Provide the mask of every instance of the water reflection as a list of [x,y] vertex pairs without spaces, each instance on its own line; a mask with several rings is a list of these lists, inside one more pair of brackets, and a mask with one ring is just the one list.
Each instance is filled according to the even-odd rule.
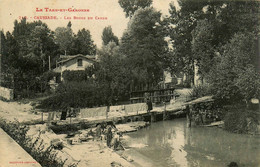
[[234,134],[229,133],[218,128],[214,128],[197,127],[187,128],[185,119],[178,119],[174,120],[154,123],[149,127],[130,134],[129,144],[138,144],[142,147],[131,148],[139,153],[151,159],[156,166],[203,166],[214,166],[212,167],[226,166],[232,161],[236,162],[241,166],[260,166],[260,140],[259,136],[253,136]]

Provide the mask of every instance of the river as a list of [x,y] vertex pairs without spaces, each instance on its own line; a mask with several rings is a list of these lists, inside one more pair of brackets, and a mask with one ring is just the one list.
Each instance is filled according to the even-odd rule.
[[150,164],[143,166],[170,167],[180,166],[183,167],[187,166],[190,167],[225,167],[232,161],[236,162],[239,166],[254,167],[260,166],[260,136],[253,136],[230,133],[216,127],[198,127],[186,128],[186,119],[173,119],[175,120],[164,121],[153,123],[148,127],[129,134],[128,135],[127,144],[131,147],[128,151],[133,158],[133,159],[142,157],[145,161],[149,161]]

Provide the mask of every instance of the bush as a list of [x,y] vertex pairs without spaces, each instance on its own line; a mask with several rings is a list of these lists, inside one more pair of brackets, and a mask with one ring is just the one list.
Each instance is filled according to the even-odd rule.
[[39,106],[37,107],[40,108],[55,110],[64,109],[71,107],[77,108],[92,107],[100,104],[100,101],[98,97],[98,91],[93,82],[88,82],[85,81],[81,82],[73,82],[63,83],[58,86],[57,90],[55,95],[41,101]]
[[237,133],[254,134],[257,132],[257,128],[259,117],[258,113],[255,111],[248,110],[244,109],[233,109],[227,113],[224,119],[224,127],[226,131]]
[[229,42],[222,47],[223,50],[221,56],[216,60],[220,62],[215,66],[217,67],[212,68],[210,73],[208,76],[208,82],[212,85],[212,89],[214,93],[215,98],[222,100],[230,104],[237,104],[254,97],[255,98],[259,96],[260,75],[257,69],[258,56],[257,49],[257,42],[256,35],[249,33],[236,33]]
[[210,86],[207,84],[202,84],[204,85],[200,85],[193,87],[193,88],[189,94],[190,98],[193,99],[199,98],[204,96],[211,95],[212,95],[211,92]]
[[93,66],[89,66],[91,67],[87,67],[83,72],[83,70],[71,71],[67,70],[63,72],[62,77],[63,77],[65,82],[69,82],[78,81],[76,82],[86,81],[91,78],[92,78],[92,77],[94,73],[94,68]]

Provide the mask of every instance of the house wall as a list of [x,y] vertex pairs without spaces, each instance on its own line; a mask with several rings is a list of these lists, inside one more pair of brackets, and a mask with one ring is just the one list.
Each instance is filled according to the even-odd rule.
[[170,72],[166,71],[164,71],[164,83],[171,83],[172,81],[172,76]]
[[[62,67],[61,65],[61,81],[63,81],[63,79],[62,75],[65,70],[75,71],[80,70],[85,70],[85,68],[90,66],[93,65],[93,62],[89,61],[88,59],[82,58],[81,57],[79,58],[76,59],[76,58],[66,62]],[[78,59],[82,59],[82,66],[79,67],[77,61]]]
[[92,65],[93,63],[89,61],[88,60],[83,58],[78,58],[81,59],[82,59],[82,64],[84,64],[80,67],[78,67],[77,60],[79,59],[72,59],[72,60],[65,63],[62,67],[62,71],[69,70],[73,71],[80,70],[85,70],[85,68]]

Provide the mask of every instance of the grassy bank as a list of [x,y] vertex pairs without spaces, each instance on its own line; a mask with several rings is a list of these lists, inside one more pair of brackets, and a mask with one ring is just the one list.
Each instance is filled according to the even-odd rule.
[[242,108],[233,107],[232,109],[227,109],[227,112],[224,118],[224,129],[230,132],[236,133],[249,134],[259,134],[258,126],[260,121],[260,113],[256,111],[252,110],[250,110],[244,107]]
[[[52,146],[46,147],[43,145],[43,141],[41,140],[39,135],[36,139],[33,139],[27,136],[27,133],[29,129],[28,126],[21,125],[19,122],[7,122],[3,119],[0,119],[0,127],[11,137],[26,151],[39,163],[40,163],[42,167],[63,167],[66,161],[67,160],[63,161],[58,158],[56,152],[55,154],[54,149]],[[71,167],[76,167],[76,164],[72,164],[68,166]]]

